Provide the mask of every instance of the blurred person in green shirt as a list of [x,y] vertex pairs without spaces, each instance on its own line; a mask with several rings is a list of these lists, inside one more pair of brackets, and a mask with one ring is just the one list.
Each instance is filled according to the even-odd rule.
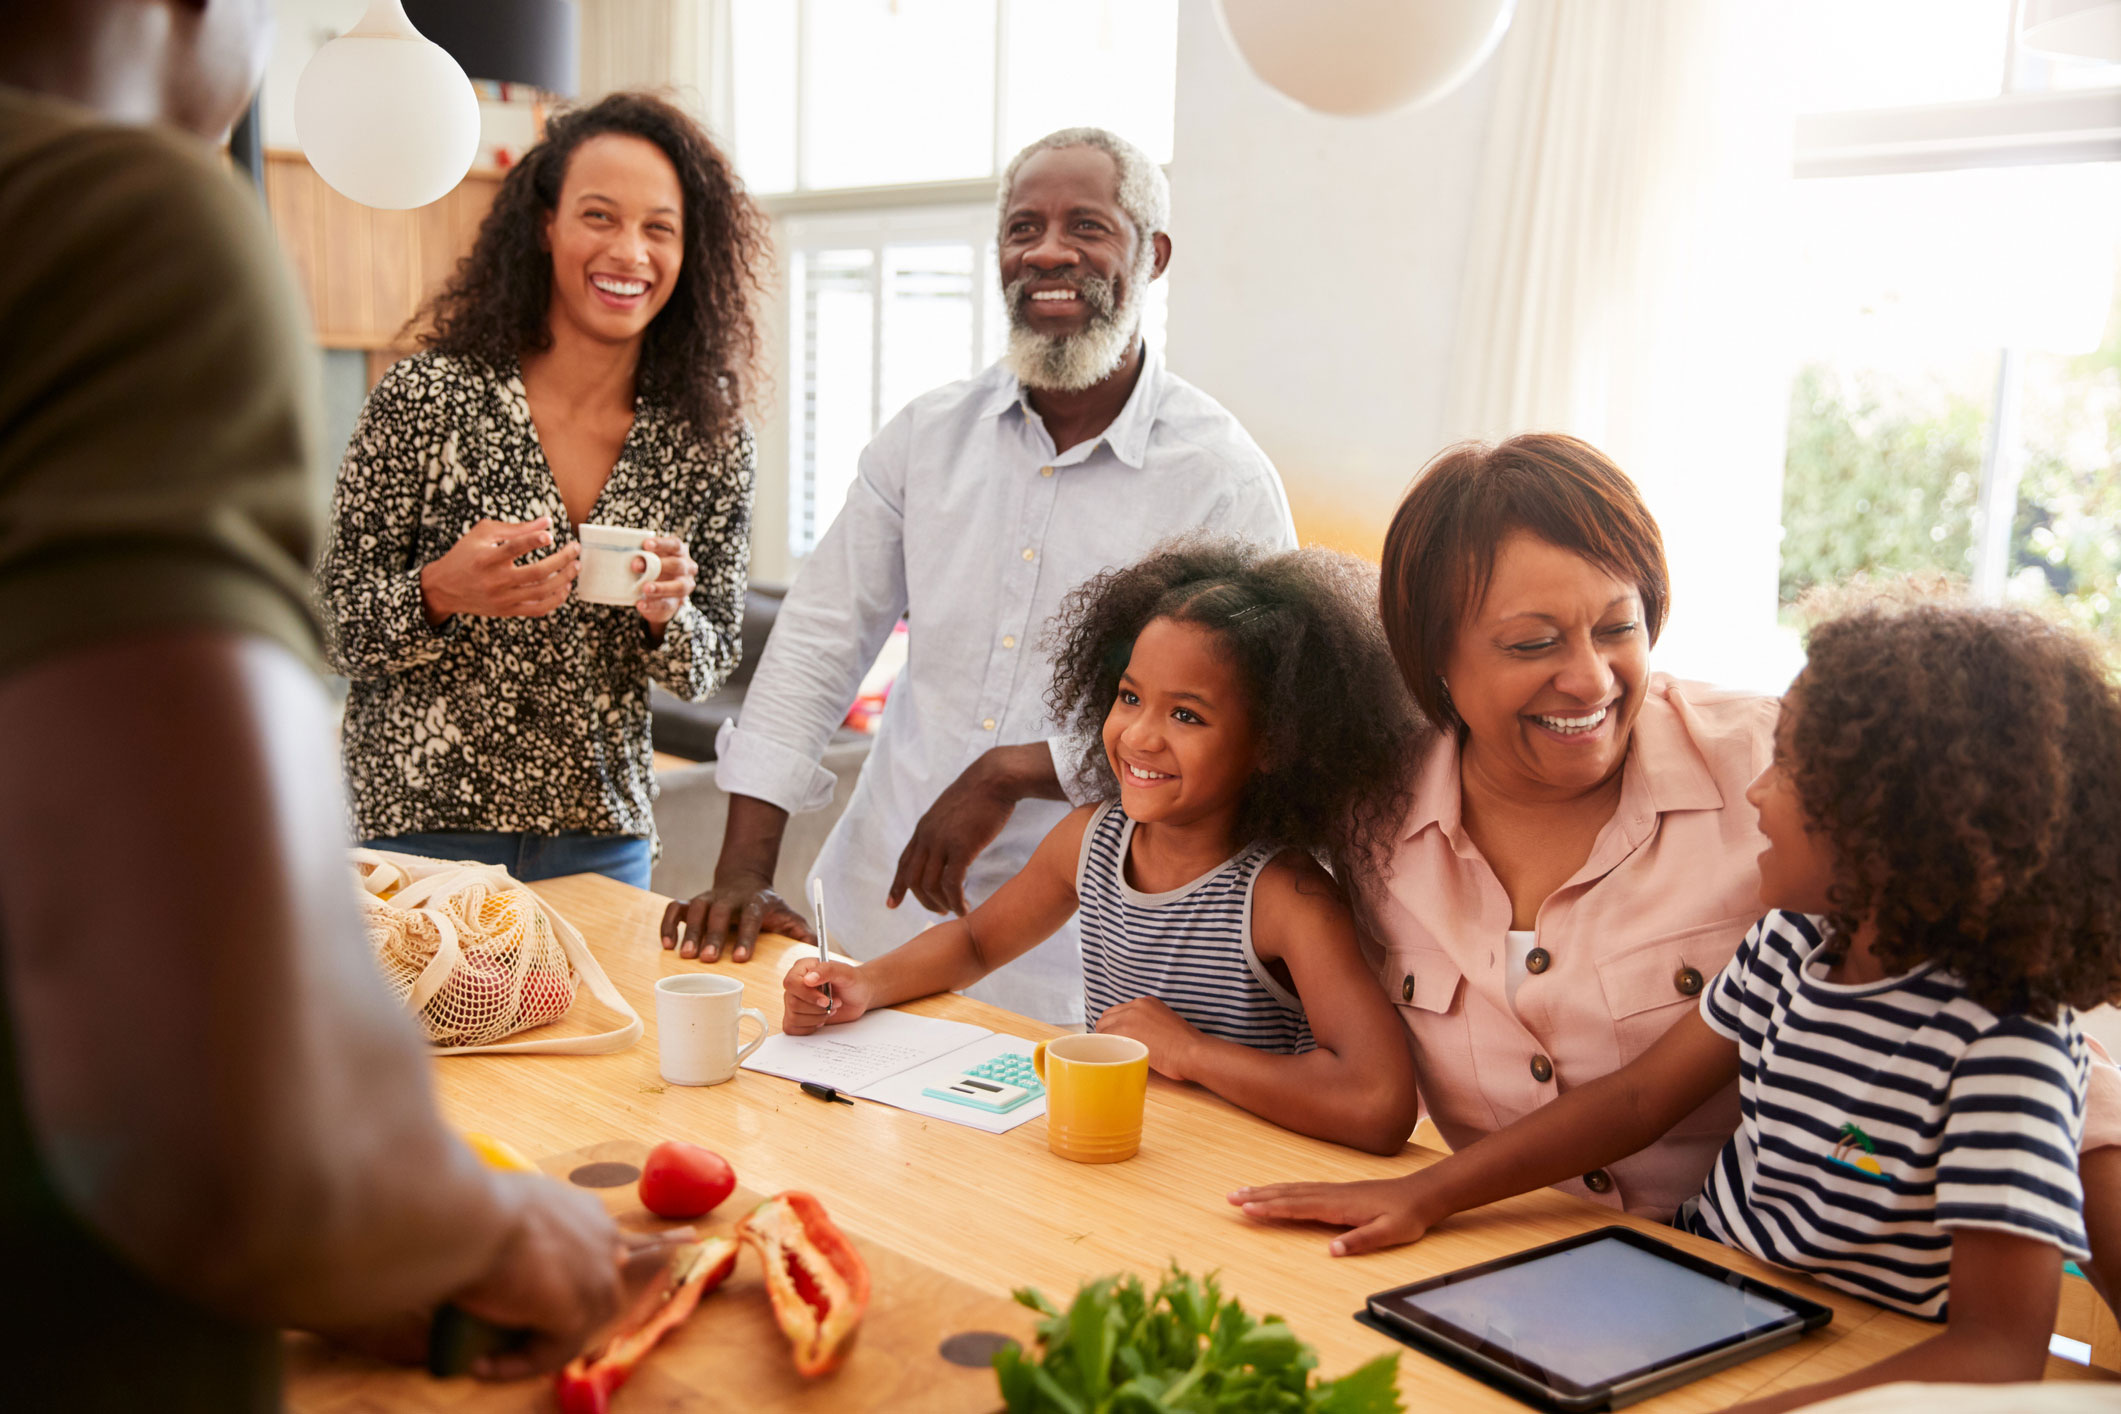
[[374,1350],[414,1355],[440,1302],[532,1335],[528,1347],[479,1371],[498,1378],[557,1365],[619,1306],[619,1240],[598,1203],[537,1176],[488,1172],[439,1120],[417,1034],[374,974],[356,911],[308,581],[323,493],[314,441],[313,355],[261,207],[214,150],[263,72],[270,0],[0,0],[0,707],[0,1249],[9,1255],[8,1403],[21,1409],[277,1410],[279,1326],[318,1329]]

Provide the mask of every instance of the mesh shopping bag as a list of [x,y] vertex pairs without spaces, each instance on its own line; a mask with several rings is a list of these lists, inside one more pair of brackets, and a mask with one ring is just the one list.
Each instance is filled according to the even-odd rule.
[[[414,1015],[439,1054],[502,1053],[608,1053],[628,1048],[643,1032],[642,1020],[609,980],[574,927],[501,867],[356,848],[352,853],[371,949],[386,983]],[[506,1042],[504,1038],[550,1022],[565,1014],[584,985],[597,1000],[627,1018],[625,1024],[602,1033]]]

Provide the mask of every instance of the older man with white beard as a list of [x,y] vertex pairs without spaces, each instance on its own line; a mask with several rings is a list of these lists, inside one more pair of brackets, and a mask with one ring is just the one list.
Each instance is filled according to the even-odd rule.
[[[1008,352],[993,368],[915,399],[866,448],[844,507],[793,585],[736,721],[719,738],[717,780],[732,799],[713,889],[667,909],[662,941],[688,957],[748,959],[760,929],[810,938],[805,920],[770,888],[788,813],[827,804],[835,782],[818,761],[884,639],[906,614],[914,648],[885,708],[873,752],[817,863],[836,945],[859,959],[875,956],[981,901],[1020,868],[1068,807],[1062,782],[1073,774],[1044,701],[1052,670],[1040,642],[1064,595],[1094,574],[1136,560],[1165,537],[1203,529],[1291,548],[1295,538],[1282,486],[1270,462],[1226,409],[1167,370],[1139,334],[1144,293],[1170,262],[1168,184],[1142,151],[1101,128],[1069,128],[1032,143],[1011,162],[1001,181],[999,263],[1010,327]],[[1073,926],[972,989],[970,994],[1056,1024],[1080,1023],[1084,1001]]]

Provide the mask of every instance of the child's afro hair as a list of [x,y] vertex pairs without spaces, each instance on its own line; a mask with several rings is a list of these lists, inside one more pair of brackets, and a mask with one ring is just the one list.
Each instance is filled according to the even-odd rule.
[[1934,961],[1963,980],[1970,998],[1993,1011],[2052,1016],[2059,1003],[2088,1008],[2121,994],[2121,695],[2092,645],[2073,633],[2027,612],[1940,604],[1877,602],[1822,624],[1811,633],[1807,665],[1794,683],[1779,751],[1809,821],[1825,834],[1833,862],[1831,936],[1846,939],[1866,915],[1876,922],[1875,956],[1892,972]]
[[1316,548],[1276,553],[1230,539],[1184,537],[1163,543],[1135,565],[1105,572],[1073,590],[1049,627],[1046,647],[1055,659],[1049,706],[1079,747],[1078,785],[1101,799],[1115,798],[1120,790],[1100,737],[1138,634],[1156,618],[1201,625],[1219,639],[1246,685],[1265,764],[1246,792],[1238,834],[1303,850],[1330,865],[1343,880],[1375,875],[1408,801],[1414,760],[1431,734],[1400,680],[1376,613],[1377,571],[1354,557]]

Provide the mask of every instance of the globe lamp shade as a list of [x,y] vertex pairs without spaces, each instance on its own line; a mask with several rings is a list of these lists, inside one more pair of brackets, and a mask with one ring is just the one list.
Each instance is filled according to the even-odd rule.
[[478,151],[481,119],[475,92],[463,70],[447,52],[422,37],[406,17],[401,0],[373,0],[360,22],[344,35],[320,48],[299,77],[293,111],[298,140],[311,165],[331,187],[357,202],[376,208],[405,209],[426,205],[447,194],[464,178]]
[[1510,22],[1515,0],[1218,0],[1224,29],[1249,68],[1264,82],[1308,109],[1340,116],[1374,115],[1434,101],[1458,86],[1492,53]]
[[2020,41],[2026,48],[2054,56],[2121,62],[2121,0],[2026,0],[2020,15]]

